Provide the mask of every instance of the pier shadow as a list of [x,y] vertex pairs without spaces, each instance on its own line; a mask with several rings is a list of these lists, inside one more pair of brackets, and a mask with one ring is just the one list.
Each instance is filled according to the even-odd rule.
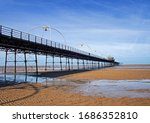
[[[40,92],[40,89],[36,86],[32,84],[29,83],[27,84],[13,83],[15,84],[9,85],[9,88],[0,88],[0,91],[4,90],[8,91],[7,90],[15,89],[14,90],[18,89],[16,90],[20,89],[23,90],[27,88],[30,88],[34,91],[28,94],[22,95],[14,99],[4,100],[6,99],[3,100],[2,98],[0,101],[0,105],[8,105],[14,103],[18,101],[21,101],[32,97],[36,95]],[[8,85],[9,84],[5,85],[8,86]],[[17,85],[20,84],[19,86]],[[15,86],[16,85],[18,86]]]
[[23,76],[22,80],[19,80],[18,82],[17,78],[17,74],[11,73],[13,74],[8,73],[10,74],[2,74],[2,76],[0,78],[0,88],[8,86],[12,86],[24,83],[28,83],[27,79],[27,75],[23,75]]
[[[64,76],[74,74],[85,72],[90,71],[92,70],[71,70],[69,71],[54,71],[40,72],[37,74],[34,72],[32,72],[27,74],[23,73],[25,74],[4,74],[3,79],[1,76],[0,81],[0,88],[8,86],[12,86],[23,83],[40,83],[41,81],[41,77],[44,77],[42,81],[45,79],[46,82],[48,78],[52,78],[53,79],[55,78]],[[12,76],[9,76],[10,75]]]
[[89,71],[92,71],[90,70],[72,70],[68,71],[53,71],[43,72],[39,72],[37,76],[36,73],[32,73],[28,74],[31,75],[41,77],[46,77],[55,78],[64,76],[74,74],[81,73]]
[[23,83],[27,83],[25,82],[21,82],[19,83],[15,81],[2,80],[0,80],[0,88],[8,86],[12,86]]

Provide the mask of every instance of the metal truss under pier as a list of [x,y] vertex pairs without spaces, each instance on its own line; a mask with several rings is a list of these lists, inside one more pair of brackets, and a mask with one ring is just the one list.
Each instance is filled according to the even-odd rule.
[[[24,63],[25,73],[28,73],[28,67],[27,62],[29,62],[27,58],[27,54],[33,54],[35,58],[31,61],[35,63],[35,71],[38,75],[39,70],[38,61],[38,55],[44,55],[45,57],[45,71],[47,71],[49,66],[49,58],[51,58],[51,65],[52,70],[55,70],[56,66],[56,62],[57,62],[57,68],[59,63],[59,67],[61,71],[66,70],[71,70],[78,69],[76,70],[85,69],[95,69],[117,65],[119,64],[119,63],[113,60],[106,59],[90,53],[81,50],[65,45],[46,39],[30,34],[20,31],[3,26],[0,25],[0,50],[5,51],[6,55],[5,56],[5,68],[4,72],[7,73],[7,63],[9,62],[13,62],[14,64],[14,73],[18,72],[16,71],[17,66],[17,54],[22,53],[20,54],[24,54],[24,59],[22,62]],[[9,53],[13,53],[14,57],[12,61],[8,61]],[[59,62],[58,60],[56,61],[55,58],[59,58]]]

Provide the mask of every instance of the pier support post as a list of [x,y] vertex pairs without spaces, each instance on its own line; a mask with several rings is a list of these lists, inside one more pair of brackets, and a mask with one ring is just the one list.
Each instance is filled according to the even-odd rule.
[[45,71],[47,71],[47,69],[48,60],[47,56],[48,57],[46,52],[46,56],[45,65]]
[[77,65],[79,71],[79,59],[77,59]]
[[67,64],[67,56],[66,58],[66,63],[65,67],[66,65],[66,71],[68,69]]
[[60,66],[62,72],[62,59],[61,58],[62,58],[60,54]]
[[17,50],[15,48],[14,53],[14,66],[15,64],[14,72],[16,75],[16,66],[17,62],[16,58],[17,52],[16,54]]
[[91,71],[91,61],[89,59],[89,68]]
[[72,65],[71,69],[73,70],[73,58],[71,58],[71,67]]
[[101,68],[103,68],[103,62],[101,62]]
[[70,72],[70,61],[68,57],[68,69]]
[[86,69],[89,69],[88,60],[86,60]]
[[98,60],[98,69],[100,69],[100,62]]
[[92,63],[92,69],[94,69],[93,66],[93,60]]
[[35,57],[36,69],[36,75],[38,75],[38,61],[37,56],[37,52],[35,52]]
[[54,55],[52,56],[53,62],[52,60],[53,68],[53,72],[55,70],[54,67],[55,67],[54,64],[55,63],[54,59]]
[[8,49],[6,49],[5,52],[6,52],[5,57],[5,68],[4,72],[6,75],[7,71],[7,63],[8,53]]
[[83,68],[85,71],[85,66],[84,59],[83,60]]
[[27,71],[28,73],[27,68],[27,61],[26,52],[24,50],[24,58],[25,68],[25,72],[27,76]]
[[104,61],[104,69],[106,67],[106,63]]

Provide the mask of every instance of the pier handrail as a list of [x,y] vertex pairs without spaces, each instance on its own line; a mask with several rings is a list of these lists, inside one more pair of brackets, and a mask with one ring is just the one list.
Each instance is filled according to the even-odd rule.
[[[94,55],[94,54],[83,51],[76,48],[74,48],[70,46],[59,43],[54,41],[39,37],[39,36],[34,35],[21,31],[14,29],[4,26],[0,25],[0,35],[4,35],[10,37],[10,38],[14,38],[29,41],[27,42],[32,42],[37,43],[43,45],[49,46],[55,48],[61,49],[73,52],[78,53],[82,55],[91,56],[89,57],[94,57],[108,61],[109,61],[109,60],[101,57],[97,55]],[[114,62],[112,61],[110,59],[110,62]]]

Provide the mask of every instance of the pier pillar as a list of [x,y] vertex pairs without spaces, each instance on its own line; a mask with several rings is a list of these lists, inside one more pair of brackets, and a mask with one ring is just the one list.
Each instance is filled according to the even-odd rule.
[[54,59],[55,61],[54,56],[55,55],[52,56],[53,62],[52,60],[53,68],[53,72],[55,69],[54,70],[55,65],[54,63],[55,63]]
[[46,52],[46,56],[45,65],[45,71],[47,71],[48,58],[47,54]]
[[71,63],[72,69],[73,71],[73,58],[71,58]]
[[36,51],[35,53],[35,57],[36,69],[36,75],[38,75],[38,60],[37,55],[38,55]]
[[68,57],[68,69],[70,72],[70,61]]
[[62,72],[62,59],[61,58],[62,58],[60,54],[60,66]]
[[92,62],[92,70],[93,68],[93,60]]
[[5,68],[4,72],[6,75],[7,70],[7,66],[8,54],[8,49],[6,49],[5,52],[6,53],[5,56]]
[[86,59],[86,69],[89,69],[88,59],[87,61]]
[[16,73],[16,63],[17,65],[16,61],[17,63],[16,56],[17,52],[16,54],[17,50],[15,48],[14,53],[14,66],[15,64],[14,68],[15,66],[14,71],[15,75]]
[[77,59],[77,63],[78,71],[80,69],[79,66],[79,59]]
[[85,71],[85,63],[83,58],[83,68]]
[[25,72],[27,76],[27,71],[28,73],[27,68],[27,61],[26,52],[24,50],[24,58],[25,68]]
[[103,68],[103,62],[101,62],[101,68]]
[[107,67],[107,63],[105,61],[104,63],[105,69]]
[[98,62],[98,69],[100,69],[100,62]]
[[67,56],[66,58],[66,66],[65,64],[66,68],[66,71],[68,69],[67,64],[68,66],[67,61]]

